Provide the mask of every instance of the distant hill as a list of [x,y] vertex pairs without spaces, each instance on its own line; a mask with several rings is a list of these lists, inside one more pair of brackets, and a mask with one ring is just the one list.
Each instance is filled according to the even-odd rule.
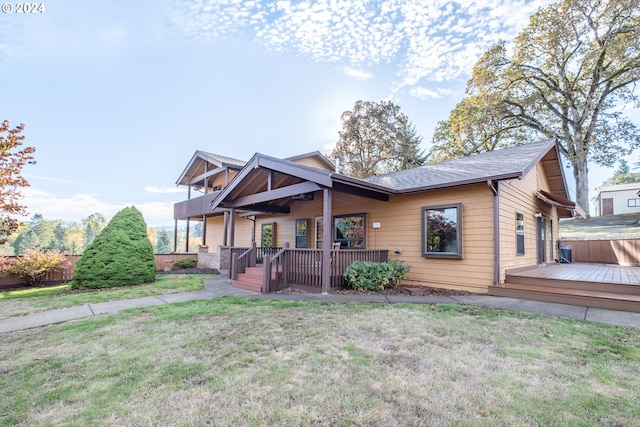
[[576,219],[566,220],[561,220],[559,224],[559,229],[560,239],[575,240],[602,240],[633,239],[640,239],[640,213],[631,213],[633,214],[614,215],[594,217],[587,220]]

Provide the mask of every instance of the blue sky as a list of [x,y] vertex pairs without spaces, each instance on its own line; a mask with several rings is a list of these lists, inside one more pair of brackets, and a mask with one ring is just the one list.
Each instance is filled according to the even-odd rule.
[[[551,2],[543,0],[400,0],[378,1],[350,0],[298,1],[184,0],[93,1],[44,1],[45,13],[30,14],[0,13],[0,78],[3,86],[0,119],[8,119],[13,126],[25,122],[26,143],[36,147],[37,164],[23,170],[32,187],[22,191],[30,214],[41,213],[47,219],[77,221],[97,211],[109,218],[124,206],[136,205],[150,226],[172,225],[173,203],[186,198],[186,190],[175,187],[175,182],[196,149],[248,160],[255,152],[284,157],[317,150],[328,152],[337,141],[341,113],[351,108],[356,100],[393,100],[413,122],[427,150],[437,121],[445,119],[464,93],[465,84],[476,58],[500,38],[511,40],[528,22],[529,14]],[[591,190],[614,171],[592,167]],[[636,152],[629,163],[639,161]]]

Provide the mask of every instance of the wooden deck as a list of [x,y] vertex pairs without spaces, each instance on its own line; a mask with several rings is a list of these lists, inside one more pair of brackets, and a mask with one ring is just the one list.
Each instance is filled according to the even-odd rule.
[[507,271],[505,285],[489,287],[489,295],[501,296],[536,300],[627,311],[640,312],[640,267],[633,267],[605,264],[573,263],[575,264],[562,264]]

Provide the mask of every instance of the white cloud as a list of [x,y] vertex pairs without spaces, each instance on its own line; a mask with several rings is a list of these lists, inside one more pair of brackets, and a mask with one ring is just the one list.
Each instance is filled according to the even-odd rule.
[[374,76],[370,73],[359,69],[357,69],[347,66],[345,66],[343,70],[346,75],[360,80],[364,80],[372,78]]
[[426,94],[423,90],[413,87],[428,82],[460,81],[469,78],[472,67],[482,53],[500,39],[511,39],[529,22],[529,16],[539,8],[549,5],[551,0],[429,0],[392,0],[381,2],[370,2],[363,0],[305,0],[297,2],[278,0],[259,2],[244,2],[232,0],[184,0],[178,3],[179,20],[186,34],[203,39],[218,39],[239,31],[250,35],[276,51],[292,50],[300,52],[317,61],[344,63],[345,74],[370,78],[368,74],[360,71],[362,66],[393,62],[397,64],[396,79],[391,88],[393,94],[405,88],[420,97]]
[[147,193],[163,194],[178,193],[184,193],[185,189],[184,188],[180,188],[176,186],[165,186],[161,187],[153,186],[148,186],[143,189]]
[[23,197],[20,203],[27,206],[28,217],[39,212],[46,219],[51,220],[58,219],[70,222],[78,222],[94,213],[99,213],[105,216],[108,220],[119,211],[128,206],[134,206],[141,211],[148,226],[164,226],[173,224],[173,202],[144,202],[114,203],[107,202],[91,194],[75,194],[69,197],[61,198],[46,192],[29,187],[21,190]]

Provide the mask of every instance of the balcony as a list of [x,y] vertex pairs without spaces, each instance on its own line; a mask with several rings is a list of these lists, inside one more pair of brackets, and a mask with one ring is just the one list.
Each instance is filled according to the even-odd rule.
[[219,193],[219,191],[215,191],[201,196],[179,202],[174,204],[174,220],[185,220],[194,217],[200,217],[212,213],[210,204]]

